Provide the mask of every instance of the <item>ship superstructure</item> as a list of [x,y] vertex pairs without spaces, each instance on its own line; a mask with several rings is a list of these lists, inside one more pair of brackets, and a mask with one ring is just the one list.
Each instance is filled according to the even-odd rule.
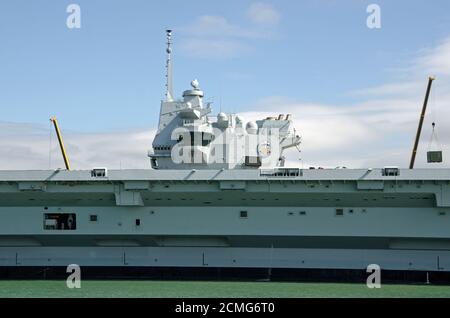
[[172,84],[171,30],[167,30],[167,83],[166,100],[161,102],[158,130],[153,142],[153,153],[150,154],[152,168],[157,169],[237,169],[284,166],[283,150],[298,146],[301,140],[293,128],[291,114],[286,115],[281,114],[277,117],[270,117],[261,120],[244,122],[243,118],[239,115],[220,112],[214,122],[207,116],[212,112],[211,103],[204,105],[203,101],[204,93],[200,88],[198,80],[194,79],[191,83],[192,88],[183,92],[182,99],[178,100],[174,99]]
[[138,170],[109,170],[105,168],[86,170],[40,170],[0,171],[0,266],[16,267],[33,266],[65,266],[70,265],[127,267],[274,268],[364,269],[370,264],[377,264],[384,270],[450,271],[450,169],[400,169],[396,167],[369,169],[303,169],[284,166],[283,150],[300,145],[300,138],[294,130],[291,115],[280,115],[256,121],[246,121],[238,115],[219,113],[214,121],[209,117],[212,107],[203,103],[203,93],[196,79],[180,100],[174,98],[171,81],[171,33],[168,32],[168,73],[166,98],[162,103],[157,134],[149,153],[152,169]]

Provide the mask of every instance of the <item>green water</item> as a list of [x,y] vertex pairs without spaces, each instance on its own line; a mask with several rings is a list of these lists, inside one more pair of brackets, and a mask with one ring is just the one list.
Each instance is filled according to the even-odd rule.
[[418,285],[389,285],[385,284],[379,289],[369,289],[363,284],[325,283],[288,283],[266,282],[225,282],[179,281],[81,281],[81,289],[68,289],[64,281],[49,280],[45,281],[16,281],[0,281],[0,298],[11,297],[134,297],[228,297],[236,298],[247,297],[263,298],[268,297],[393,297],[450,297],[450,286]]

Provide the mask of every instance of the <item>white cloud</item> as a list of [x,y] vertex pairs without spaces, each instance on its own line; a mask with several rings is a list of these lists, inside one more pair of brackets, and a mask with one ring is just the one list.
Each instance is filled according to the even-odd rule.
[[[293,115],[294,125],[302,137],[301,155],[294,149],[288,151],[287,158],[290,165],[299,165],[298,158],[302,158],[304,167],[313,166],[331,167],[346,166],[350,168],[379,167],[390,165],[406,167],[409,162],[410,155],[419,117],[422,100],[394,99],[386,99],[374,100],[347,106],[312,104],[273,97],[269,97],[260,101],[254,106],[264,111],[247,112],[242,114],[245,120],[254,120],[276,115],[289,113]],[[432,116],[428,116],[425,121],[417,161],[417,167],[450,167],[450,161],[442,164],[426,165],[425,160],[431,134],[431,126]],[[439,131],[440,142],[446,145],[450,144],[450,110],[441,109],[439,119]],[[450,158],[450,150],[448,146],[443,148],[445,158]],[[450,98],[446,98],[445,102],[450,102]]]
[[228,58],[237,56],[248,53],[252,51],[252,41],[264,39],[270,39],[274,34],[274,28],[280,19],[280,15],[272,6],[261,3],[255,3],[250,6],[247,13],[247,20],[240,24],[232,23],[222,16],[214,15],[204,15],[197,18],[190,24],[175,29],[184,35],[180,43],[181,49],[190,56],[204,58]]
[[238,25],[232,24],[225,18],[221,16],[204,15],[197,18],[192,24],[185,27],[179,30],[193,37],[208,38],[260,38],[265,36],[262,34],[256,30],[251,28],[246,28]]
[[[151,148],[151,144],[155,131],[151,130],[142,131],[97,133],[63,132],[64,138],[72,169],[89,169],[95,167],[108,167],[112,169],[129,168],[149,168],[150,164],[147,156],[147,150]],[[29,170],[36,169],[63,168],[64,164],[54,132],[50,148],[50,128],[24,123],[12,123],[0,122],[0,170],[19,169]]]
[[231,39],[213,39],[213,40],[202,38],[192,38],[187,41],[183,41],[181,45],[182,49],[188,54],[199,58],[229,58],[250,52],[253,48],[244,42],[238,41]]
[[265,3],[253,3],[248,10],[247,14],[250,20],[254,23],[266,25],[273,25],[278,24],[280,19],[280,15],[278,11],[274,9],[272,5]]
[[390,96],[388,95],[394,96],[405,95],[410,96],[412,92],[418,92],[423,87],[423,83],[417,81],[417,82],[390,83],[381,85],[380,86],[361,89],[350,92],[349,95],[354,96],[376,97],[385,96]]
[[445,76],[450,76],[450,37],[444,40],[438,45],[435,47],[430,49],[424,50],[423,54],[419,57],[417,61],[421,66],[420,70],[424,70],[429,71],[430,75]]

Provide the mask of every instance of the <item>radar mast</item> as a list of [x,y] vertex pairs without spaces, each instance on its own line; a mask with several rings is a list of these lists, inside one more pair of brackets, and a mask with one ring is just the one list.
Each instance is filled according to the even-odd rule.
[[172,75],[172,64],[171,57],[172,47],[171,49],[172,41],[171,37],[172,35],[172,30],[168,29],[167,31],[166,29],[167,39],[167,46],[166,51],[167,55],[166,66],[166,81],[167,79],[166,86],[166,101],[169,102],[173,101],[173,96]]

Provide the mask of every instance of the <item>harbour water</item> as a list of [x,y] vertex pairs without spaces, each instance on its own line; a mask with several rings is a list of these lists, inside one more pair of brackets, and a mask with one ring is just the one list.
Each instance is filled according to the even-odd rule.
[[328,283],[291,283],[267,282],[180,281],[104,280],[82,280],[80,289],[68,289],[64,280],[1,280],[0,285],[0,298],[14,298],[18,297],[49,298],[55,297],[70,298],[98,297],[103,298],[115,297],[120,298],[134,297],[141,298],[164,298],[168,297],[179,298],[205,298],[216,297],[239,298],[248,297],[252,298],[283,297],[289,298],[312,297],[355,297],[359,298],[396,297],[400,298],[407,297],[416,297],[445,298],[450,297],[450,286],[428,285],[382,284],[380,289],[370,289],[364,284]]

